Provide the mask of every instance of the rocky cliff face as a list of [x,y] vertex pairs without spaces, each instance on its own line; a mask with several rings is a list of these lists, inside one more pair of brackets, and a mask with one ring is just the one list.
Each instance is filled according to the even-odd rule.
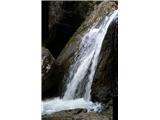
[[100,58],[98,66],[96,70],[96,72],[93,84],[92,85],[92,99],[96,101],[105,102],[107,102],[110,97],[117,96],[118,94],[118,89],[117,91],[118,83],[118,24],[117,22],[119,21],[115,20],[111,25],[103,43],[102,49],[101,51]]
[[[85,1],[87,2],[81,1],[51,1],[47,3],[48,7],[48,13],[44,13],[47,14],[48,14],[48,23],[49,33],[48,38],[42,40],[42,42],[43,46],[47,47],[53,55],[56,59],[57,58],[59,54],[64,47],[67,42],[68,42],[69,38],[73,35],[76,30],[81,24],[85,19],[91,12],[97,4],[101,3],[100,2],[92,1]],[[46,1],[42,1],[45,2],[46,4]]]

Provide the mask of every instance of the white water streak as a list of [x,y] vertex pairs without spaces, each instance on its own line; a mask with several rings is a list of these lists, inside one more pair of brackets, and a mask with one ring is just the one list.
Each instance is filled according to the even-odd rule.
[[89,80],[87,85],[86,87],[86,91],[84,97],[85,100],[89,101],[91,98],[91,94],[90,96],[91,91],[91,87],[95,73],[97,67],[99,55],[101,50],[102,44],[105,36],[108,30],[109,26],[111,23],[115,18],[116,16],[117,18],[118,13],[119,12],[115,11],[114,12],[110,17],[106,17],[104,23],[103,27],[102,25],[101,27],[95,39],[96,39],[96,48],[94,50],[95,53],[93,59],[92,58],[91,72],[89,76]]

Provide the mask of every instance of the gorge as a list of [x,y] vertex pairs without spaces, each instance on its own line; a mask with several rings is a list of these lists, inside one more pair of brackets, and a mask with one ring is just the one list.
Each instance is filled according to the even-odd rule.
[[[117,21],[118,17],[117,4],[115,1],[109,1],[100,3],[90,16],[86,17],[86,19],[70,39],[59,55],[56,60],[52,55],[50,55],[54,62],[51,64],[47,62],[44,68],[47,75],[50,71],[52,71],[50,74],[54,76],[54,77],[50,77],[50,82],[46,83],[47,79],[42,81],[42,89],[45,83],[46,92],[51,88],[55,88],[51,84],[55,83],[55,87],[58,86],[58,90],[56,95],[48,99],[43,100],[42,105],[42,116],[48,115],[54,115],[54,113],[66,110],[81,109],[85,109],[89,112],[101,112],[105,110],[107,105],[112,101],[111,97],[117,94],[116,88],[117,82],[117,74],[116,63],[114,63],[117,58]],[[44,57],[42,63],[42,67],[46,58]],[[56,77],[58,82],[54,82]],[[97,91],[98,88],[102,89],[99,91]],[[104,77],[98,81],[97,79]],[[104,53],[107,53],[104,58]],[[107,71],[103,69],[110,69]],[[57,67],[59,69],[53,69]],[[61,74],[55,74],[59,72]],[[110,70],[111,66],[113,68]],[[46,86],[51,86],[47,88]]]

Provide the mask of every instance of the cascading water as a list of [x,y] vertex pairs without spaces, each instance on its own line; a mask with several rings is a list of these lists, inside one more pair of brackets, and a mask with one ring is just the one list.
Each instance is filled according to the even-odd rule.
[[75,63],[73,63],[69,70],[69,73],[67,86],[66,90],[62,99],[58,98],[50,99],[52,100],[47,100],[42,103],[42,114],[48,114],[64,110],[80,108],[85,108],[89,110],[92,110],[97,111],[101,106],[101,105],[97,103],[93,103],[90,101],[91,97],[90,92],[91,94],[91,87],[94,76],[98,62],[98,60],[102,45],[104,38],[110,25],[112,21],[116,19],[118,15],[118,11],[116,10],[110,15],[105,17],[105,18],[100,24],[98,28],[95,26],[91,28],[89,32],[85,34],[85,35],[82,39],[81,43],[79,47],[79,51],[75,54],[78,55],[78,56]]

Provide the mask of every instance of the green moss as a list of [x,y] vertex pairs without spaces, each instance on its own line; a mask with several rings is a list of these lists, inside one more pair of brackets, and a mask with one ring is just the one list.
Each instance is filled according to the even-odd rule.
[[113,103],[112,99],[110,100],[106,103],[105,108],[103,112],[101,114],[109,117],[113,117]]

